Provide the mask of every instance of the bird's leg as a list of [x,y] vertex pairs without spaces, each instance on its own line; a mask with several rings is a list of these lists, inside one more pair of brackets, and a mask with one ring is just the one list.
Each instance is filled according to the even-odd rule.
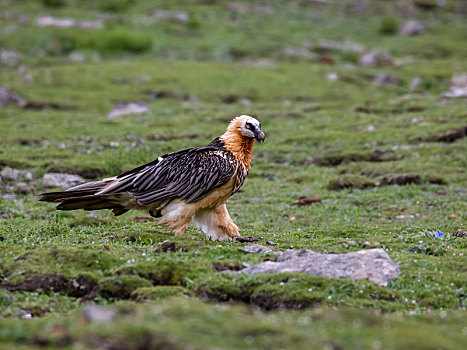
[[188,223],[182,226],[176,227],[178,228],[173,229],[175,236],[178,236],[183,234],[186,230],[188,226]]
[[196,226],[202,230],[207,236],[214,240],[223,240],[227,238],[234,238],[239,236],[238,228],[233,221],[230,216],[228,212],[225,203],[213,209],[205,209],[200,211],[195,214],[195,222]]
[[181,201],[173,201],[168,205],[160,211],[160,217],[158,220],[158,224],[169,228],[173,231],[176,236],[182,235],[186,230],[194,214],[195,209],[193,205],[187,204]]

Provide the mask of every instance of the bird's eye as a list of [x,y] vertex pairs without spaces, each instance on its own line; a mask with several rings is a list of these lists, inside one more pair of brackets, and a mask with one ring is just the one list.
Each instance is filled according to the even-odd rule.
[[247,125],[246,123],[245,128],[250,129],[250,125],[248,123]]

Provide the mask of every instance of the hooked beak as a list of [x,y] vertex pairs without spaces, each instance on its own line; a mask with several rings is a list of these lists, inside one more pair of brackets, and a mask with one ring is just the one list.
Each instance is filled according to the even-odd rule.
[[258,131],[260,132],[255,133],[255,138],[258,142],[262,143],[265,139],[266,136],[264,132],[260,130]]

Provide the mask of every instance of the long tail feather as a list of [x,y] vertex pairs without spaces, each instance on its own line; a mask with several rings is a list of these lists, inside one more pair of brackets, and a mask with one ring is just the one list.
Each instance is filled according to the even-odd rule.
[[114,195],[95,195],[108,184],[110,179],[106,179],[99,181],[91,182],[79,185],[62,192],[50,192],[41,194],[39,200],[54,203],[60,203],[56,209],[59,210],[76,210],[78,209],[89,210],[112,209],[115,216],[120,215],[130,210],[122,206],[120,200]]
[[89,196],[90,197],[76,198],[71,198],[62,202],[57,206],[57,210],[73,210],[80,209],[89,210],[112,209],[117,207],[121,207],[120,203],[114,199],[114,200],[103,197],[99,197]]

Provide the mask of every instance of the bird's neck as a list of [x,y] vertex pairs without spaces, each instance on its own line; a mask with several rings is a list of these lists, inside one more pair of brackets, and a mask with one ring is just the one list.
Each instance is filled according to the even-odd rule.
[[251,166],[252,154],[254,143],[254,138],[246,137],[242,135],[235,131],[229,131],[229,130],[220,137],[220,139],[224,144],[225,149],[226,149],[234,154],[244,166],[246,170],[249,170]]

